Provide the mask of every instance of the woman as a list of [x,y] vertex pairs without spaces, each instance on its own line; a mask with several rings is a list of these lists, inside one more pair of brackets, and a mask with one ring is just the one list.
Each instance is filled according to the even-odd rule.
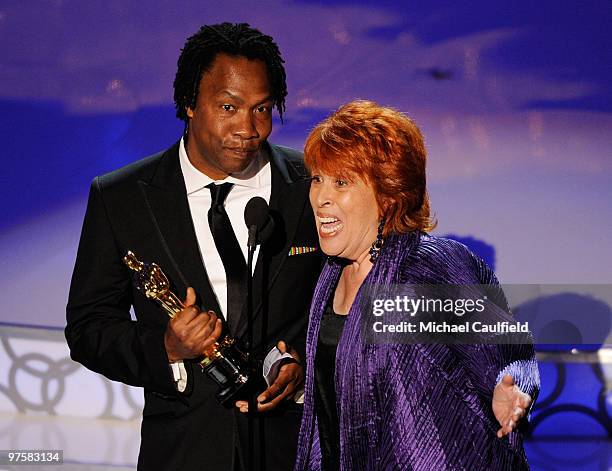
[[363,339],[363,315],[359,307],[366,288],[378,285],[437,284],[454,285],[497,284],[496,278],[484,262],[459,243],[426,234],[432,227],[425,178],[426,153],[422,136],[415,124],[403,114],[368,101],[354,101],[342,107],[312,131],[305,145],[305,162],[313,174],[309,200],[315,213],[321,248],[330,257],[319,279],[312,304],[307,343],[307,363],[304,410],[295,470],[505,470],[528,469],[520,432],[516,429],[538,391],[539,378],[532,345],[519,345],[371,344]]

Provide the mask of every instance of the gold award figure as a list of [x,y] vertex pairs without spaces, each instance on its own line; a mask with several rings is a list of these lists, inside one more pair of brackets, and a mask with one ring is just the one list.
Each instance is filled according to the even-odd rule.
[[[238,347],[236,339],[226,335],[205,352],[200,364],[206,374],[218,384],[220,388],[216,395],[217,399],[226,406],[231,407],[238,392],[248,381],[248,356]],[[123,260],[126,266],[131,270],[136,288],[144,293],[146,297],[155,301],[162,306],[171,319],[184,308],[183,302],[170,289],[169,280],[158,265],[154,263],[148,263],[138,260],[133,252],[128,251]]]

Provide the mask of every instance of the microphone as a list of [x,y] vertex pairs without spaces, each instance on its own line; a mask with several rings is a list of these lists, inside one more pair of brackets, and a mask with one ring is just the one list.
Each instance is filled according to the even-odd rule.
[[[274,224],[269,212],[269,207],[265,199],[258,197],[252,197],[245,206],[244,215],[245,223],[248,229],[248,247],[247,270],[248,274],[247,283],[247,342],[248,346],[247,350],[249,371],[253,371],[254,366],[253,353],[254,338],[253,271],[253,259],[257,244],[261,244],[270,237],[274,228]],[[254,439],[254,429],[255,425],[253,420],[256,409],[256,403],[255,396],[249,394],[249,405],[247,435],[248,437],[248,462],[253,463],[255,442]],[[262,328],[262,333],[266,330]]]
[[248,247],[251,248],[264,243],[272,235],[274,228],[274,222],[269,213],[269,207],[265,199],[258,197],[253,197],[248,201],[244,211],[244,219],[249,231],[248,242]]

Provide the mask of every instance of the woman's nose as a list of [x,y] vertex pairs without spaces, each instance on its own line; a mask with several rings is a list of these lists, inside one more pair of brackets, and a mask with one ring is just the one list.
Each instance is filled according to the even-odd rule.
[[323,182],[323,183],[312,184],[310,192],[311,196],[311,203],[314,208],[320,208],[331,204],[332,200],[332,194],[330,190],[329,185]]

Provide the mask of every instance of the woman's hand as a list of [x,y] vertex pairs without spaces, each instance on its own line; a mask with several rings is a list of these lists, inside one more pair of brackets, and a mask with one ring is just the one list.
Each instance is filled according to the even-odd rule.
[[532,401],[531,397],[527,394],[521,391],[515,383],[511,375],[505,375],[501,382],[495,388],[493,394],[492,407],[494,414],[501,426],[497,433],[498,438],[504,437],[515,429],[519,421],[526,413]]

